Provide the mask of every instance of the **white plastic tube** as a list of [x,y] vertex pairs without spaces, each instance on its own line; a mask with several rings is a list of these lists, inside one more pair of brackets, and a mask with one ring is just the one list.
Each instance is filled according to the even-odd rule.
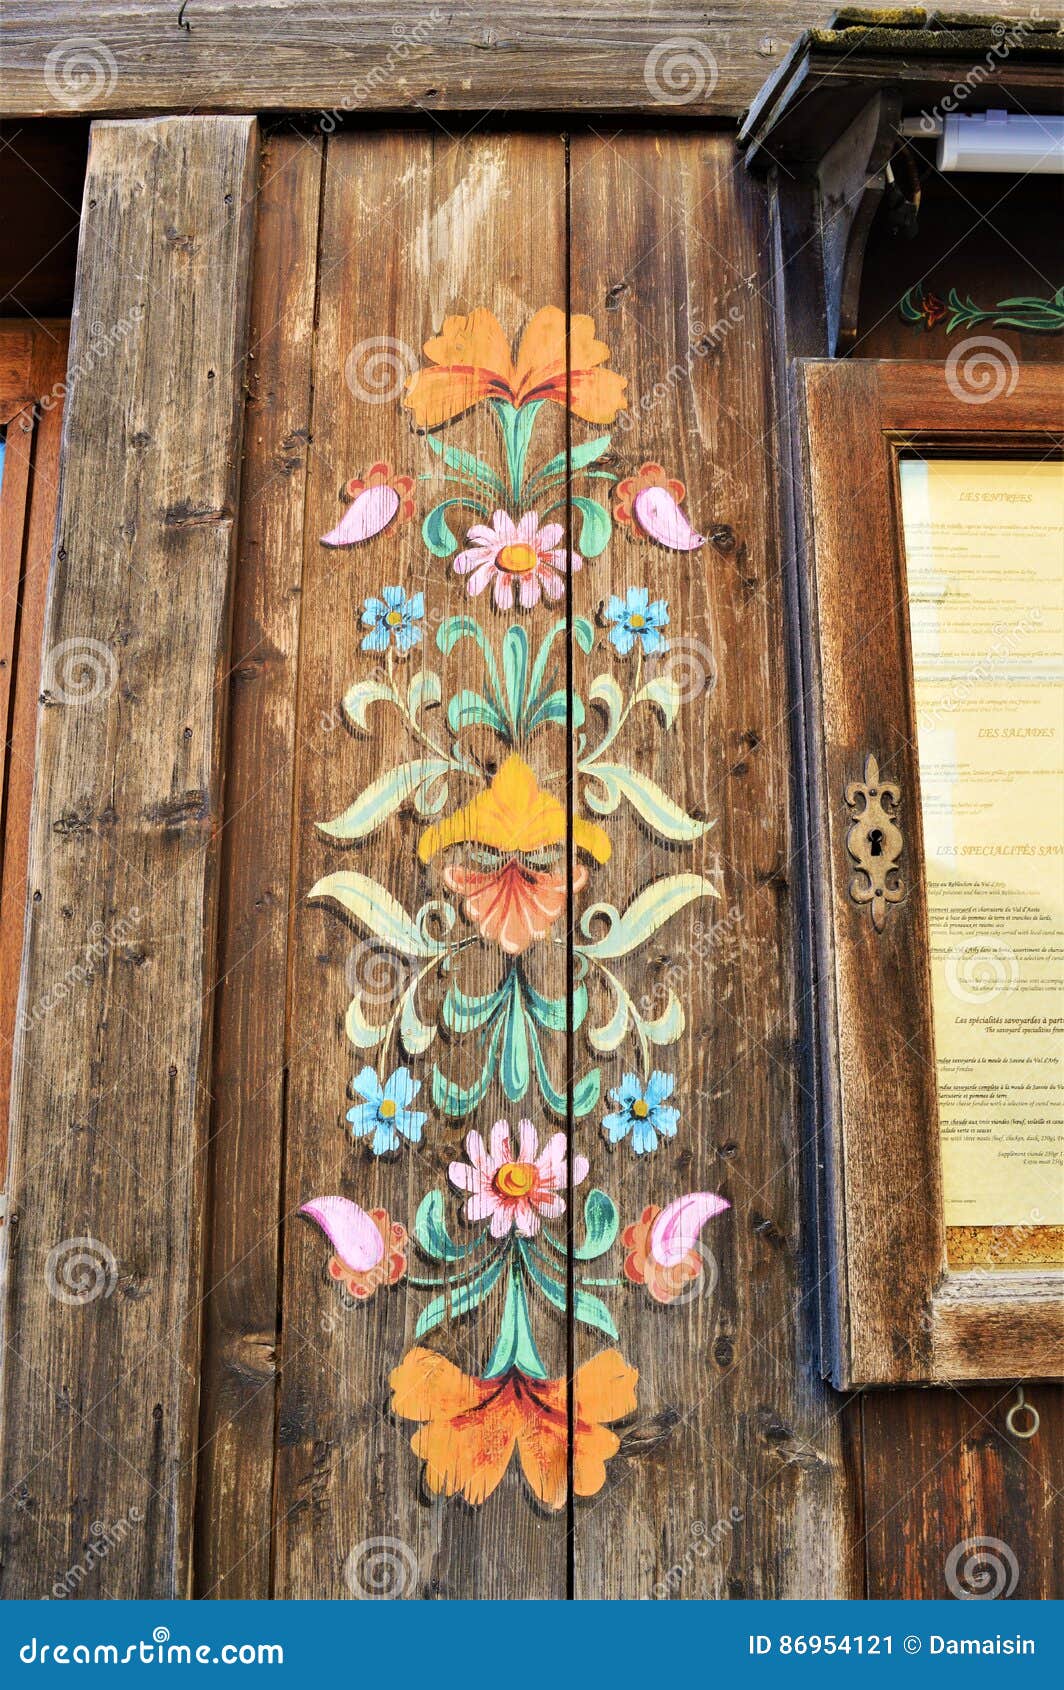
[[990,111],[983,113],[946,115],[938,149],[937,164],[940,171],[973,171],[1019,174],[1064,172],[1064,118],[1057,116],[1038,116],[1000,111]]

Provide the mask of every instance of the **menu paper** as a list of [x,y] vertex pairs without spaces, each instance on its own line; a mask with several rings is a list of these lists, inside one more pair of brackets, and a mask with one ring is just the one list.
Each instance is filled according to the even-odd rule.
[[928,902],[935,1048],[947,1227],[1044,1227],[1064,1224],[1064,581],[1064,468],[1059,461],[902,460],[900,467]]

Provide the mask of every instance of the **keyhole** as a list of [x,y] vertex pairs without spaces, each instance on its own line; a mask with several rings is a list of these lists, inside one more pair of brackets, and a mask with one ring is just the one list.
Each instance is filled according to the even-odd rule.
[[883,853],[883,831],[877,828],[870,831],[868,836],[869,850],[870,857],[880,857]]

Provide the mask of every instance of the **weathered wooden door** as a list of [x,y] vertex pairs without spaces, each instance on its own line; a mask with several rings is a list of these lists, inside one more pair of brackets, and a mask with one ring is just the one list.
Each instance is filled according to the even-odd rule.
[[[274,1549],[278,1593],[503,1596],[768,1594],[845,1587],[845,1536],[831,1524],[840,1463],[838,1420],[813,1372],[796,1287],[798,1179],[782,610],[774,536],[766,303],[758,287],[760,208],[723,138],[508,135],[465,139],[409,132],[272,142],[261,209],[237,617],[238,674],[230,745],[229,942],[218,1023],[219,1124],[205,1428],[210,1505],[233,1498],[225,1530],[201,1533],[203,1590],[242,1587],[235,1539],[264,1562],[269,1534],[272,1404],[245,1352],[249,1296],[269,1330],[275,1284],[281,1301]],[[778,1530],[782,1494],[824,1518],[815,1553]],[[280,1181],[283,1253],[271,1221]]]
[[[189,118],[95,126],[85,202],[64,478],[46,643],[100,638],[115,658],[112,684],[43,709],[15,1090],[1,1562],[4,1594],[338,1597],[844,1597],[892,1593],[891,1523],[940,1454],[909,1437],[897,1484],[881,1467],[912,1397],[870,1407],[868,1519],[861,1510],[860,1413],[819,1378],[810,1160],[790,822],[791,722],[779,505],[788,471],[777,450],[766,203],[725,133],[444,133],[436,128],[259,136],[251,119]],[[977,1481],[950,1488],[950,1523],[918,1534],[906,1594],[938,1594],[942,1554],[1000,1496],[1027,1523],[1041,1506],[1042,1478],[1014,1448],[979,1454]],[[942,1399],[941,1445],[979,1434],[992,1404]],[[86,324],[109,331],[108,357],[89,358]]]

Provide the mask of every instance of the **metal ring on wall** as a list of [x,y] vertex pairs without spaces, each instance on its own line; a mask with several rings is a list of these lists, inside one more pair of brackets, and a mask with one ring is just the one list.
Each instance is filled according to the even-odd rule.
[[[1040,1417],[1036,1408],[1025,1401],[1023,1387],[1017,1387],[1017,1399],[1008,1410],[1005,1417],[1005,1424],[1010,1434],[1019,1439],[1026,1440],[1034,1437],[1040,1428]],[[1020,1413],[1025,1413],[1031,1417],[1031,1423],[1027,1429],[1021,1429],[1016,1425],[1014,1417]]]

